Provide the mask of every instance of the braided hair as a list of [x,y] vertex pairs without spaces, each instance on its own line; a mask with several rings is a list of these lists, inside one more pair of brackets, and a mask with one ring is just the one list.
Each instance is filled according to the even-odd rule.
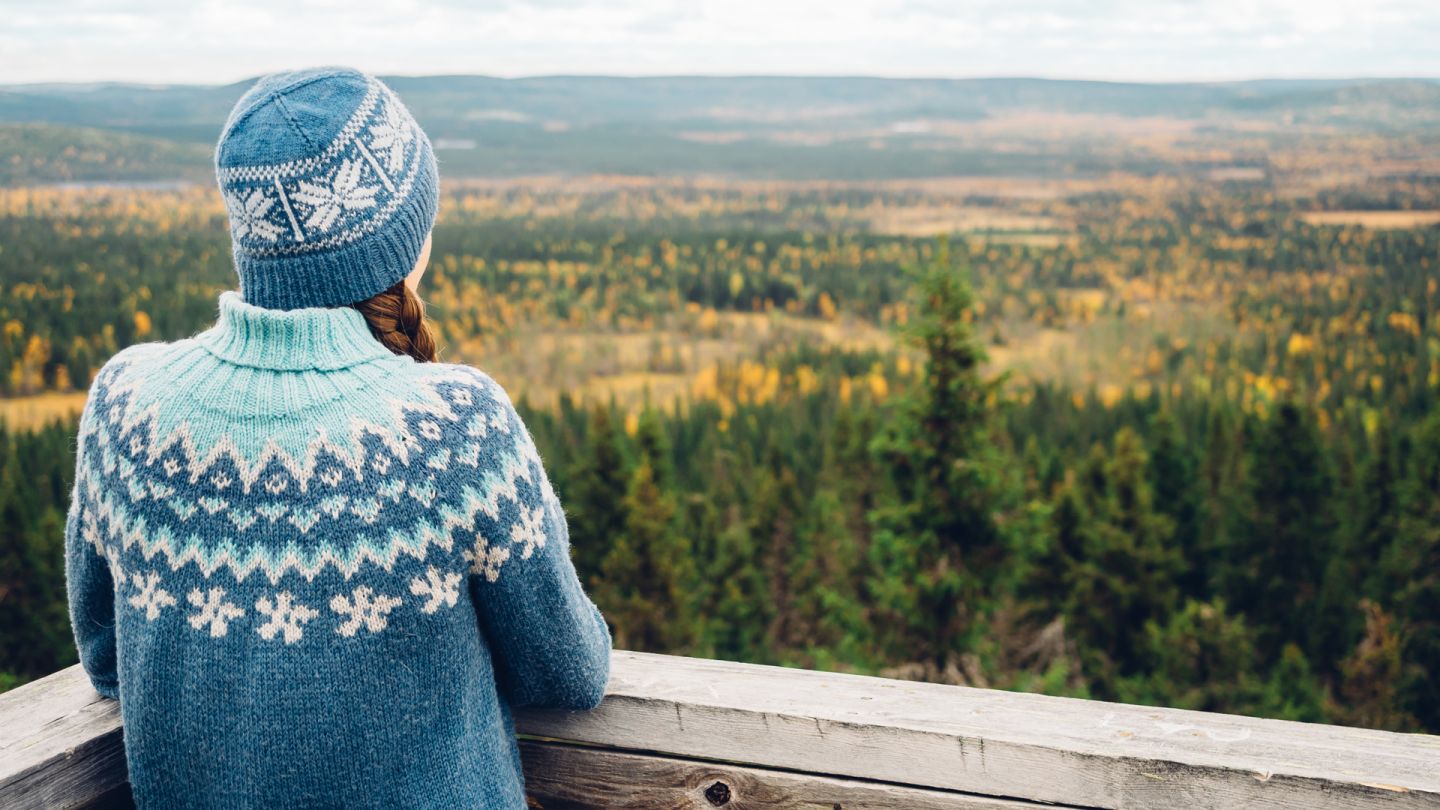
[[364,317],[373,335],[388,349],[397,355],[408,356],[419,362],[436,362],[437,350],[433,332],[425,316],[424,303],[402,280],[386,290],[353,305]]

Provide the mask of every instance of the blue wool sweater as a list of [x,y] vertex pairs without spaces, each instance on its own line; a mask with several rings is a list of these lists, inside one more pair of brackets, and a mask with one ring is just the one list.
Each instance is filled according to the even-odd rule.
[[129,347],[108,363],[95,381],[81,423],[76,481],[66,536],[71,613],[82,663],[100,693],[119,700],[131,783],[141,807],[525,807],[522,776],[510,713],[511,706],[594,707],[603,697],[611,643],[604,621],[582,591],[569,558],[566,522],[528,433],[502,388],[480,371],[457,365],[419,364],[383,349],[354,309],[265,310],[226,293],[216,327],[189,340]]

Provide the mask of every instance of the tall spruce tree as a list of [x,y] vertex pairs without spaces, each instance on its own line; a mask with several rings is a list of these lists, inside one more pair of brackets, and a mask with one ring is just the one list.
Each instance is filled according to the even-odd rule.
[[[662,431],[652,429],[632,473],[623,503],[624,521],[601,563],[601,575],[595,592],[597,602],[612,623],[617,647],[643,651],[676,652],[687,650],[697,636],[693,622],[695,570],[689,542],[679,530],[674,500],[656,469],[656,459],[667,453]],[[641,417],[642,432],[648,418]]]
[[1404,665],[1399,684],[1401,709],[1416,717],[1426,729],[1440,729],[1440,414],[1431,414],[1421,426],[1414,440],[1404,494],[1404,504],[1395,538],[1382,561],[1392,581],[1400,583],[1393,597],[1394,613],[1400,625],[1401,653]]
[[964,268],[951,261],[947,244],[941,243],[933,261],[917,278],[917,314],[908,331],[909,343],[924,352],[926,364],[917,388],[901,399],[894,417],[872,444],[888,477],[888,488],[871,514],[873,536],[870,555],[872,574],[867,583],[875,614],[874,628],[883,652],[890,660],[920,661],[941,670],[968,646],[993,597],[986,588],[1009,550],[1002,515],[1014,499],[1002,490],[1006,478],[989,434],[992,398],[998,393],[998,383],[981,375],[984,353],[971,332],[972,299]]
[[1206,593],[1205,556],[1200,547],[1200,489],[1197,485],[1197,464],[1173,414],[1162,410],[1152,421],[1151,428],[1154,438],[1151,444],[1148,472],[1156,510],[1171,518],[1172,533],[1169,541],[1182,559],[1182,570],[1177,581],[1183,596],[1190,598],[1200,598]]
[[593,586],[599,576],[601,563],[614,541],[623,531],[625,519],[624,502],[628,487],[627,472],[622,445],[622,434],[610,407],[596,405],[590,410],[585,440],[566,500],[570,518],[570,533],[576,566],[585,581]]
[[1150,663],[1146,656],[1146,623],[1165,624],[1177,604],[1183,558],[1170,541],[1173,523],[1155,508],[1146,473],[1147,458],[1141,439],[1132,429],[1124,428],[1117,433],[1110,454],[1097,445],[1073,486],[1077,491],[1061,502],[1058,515],[1077,511],[1079,551],[1070,569],[1065,573],[1060,597],[1069,630],[1079,643],[1086,673],[1101,693],[1108,694],[1118,676],[1143,670]]
[[1284,402],[1259,428],[1250,464],[1250,478],[1247,531],[1235,537],[1228,550],[1226,598],[1258,629],[1257,649],[1266,663],[1275,661],[1285,642],[1297,642],[1309,657],[1323,646],[1322,637],[1329,629],[1316,626],[1317,599],[1327,561],[1334,548],[1335,524],[1331,513],[1333,489],[1314,416],[1294,402]]
[[1339,663],[1361,639],[1365,626],[1365,611],[1361,609],[1361,600],[1382,591],[1398,592],[1400,583],[1389,589],[1383,583],[1382,566],[1377,564],[1398,532],[1399,505],[1397,476],[1389,427],[1383,424],[1378,428],[1368,456],[1350,487],[1349,507],[1339,519],[1334,551],[1325,562],[1324,574],[1316,608],[1316,625],[1327,628],[1311,658],[1322,673],[1337,674]]

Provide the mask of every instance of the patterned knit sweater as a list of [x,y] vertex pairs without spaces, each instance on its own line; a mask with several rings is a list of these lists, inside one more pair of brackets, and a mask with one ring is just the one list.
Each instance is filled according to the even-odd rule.
[[384,350],[354,309],[264,310],[226,293],[216,327],[189,340],[129,347],[105,366],[95,382],[81,422],[77,473],[66,537],[70,608],[82,662],[98,692],[119,700],[131,783],[141,807],[525,807],[510,706],[588,709],[600,702],[608,676],[610,640],[603,618],[583,593],[569,558],[566,522],[529,435],[503,390],[483,373],[463,366],[417,363]]

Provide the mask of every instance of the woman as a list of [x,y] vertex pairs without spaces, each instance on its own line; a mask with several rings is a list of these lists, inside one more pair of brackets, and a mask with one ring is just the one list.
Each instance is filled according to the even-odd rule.
[[569,559],[566,523],[529,435],[501,386],[476,369],[434,362],[436,349],[414,290],[425,268],[437,203],[437,169],[428,139],[389,87],[352,69],[319,69],[265,77],[236,104],[217,145],[217,175],[227,207],[241,292],[222,294],[218,324],[190,340],[130,347],[113,358],[96,378],[81,422],[76,482],[66,533],[71,616],[83,665],[99,693],[120,701],[130,778],[138,805],[162,807],[525,807],[522,777],[510,711],[514,705],[587,709],[599,704],[607,680],[610,640],[604,621],[583,593]]

